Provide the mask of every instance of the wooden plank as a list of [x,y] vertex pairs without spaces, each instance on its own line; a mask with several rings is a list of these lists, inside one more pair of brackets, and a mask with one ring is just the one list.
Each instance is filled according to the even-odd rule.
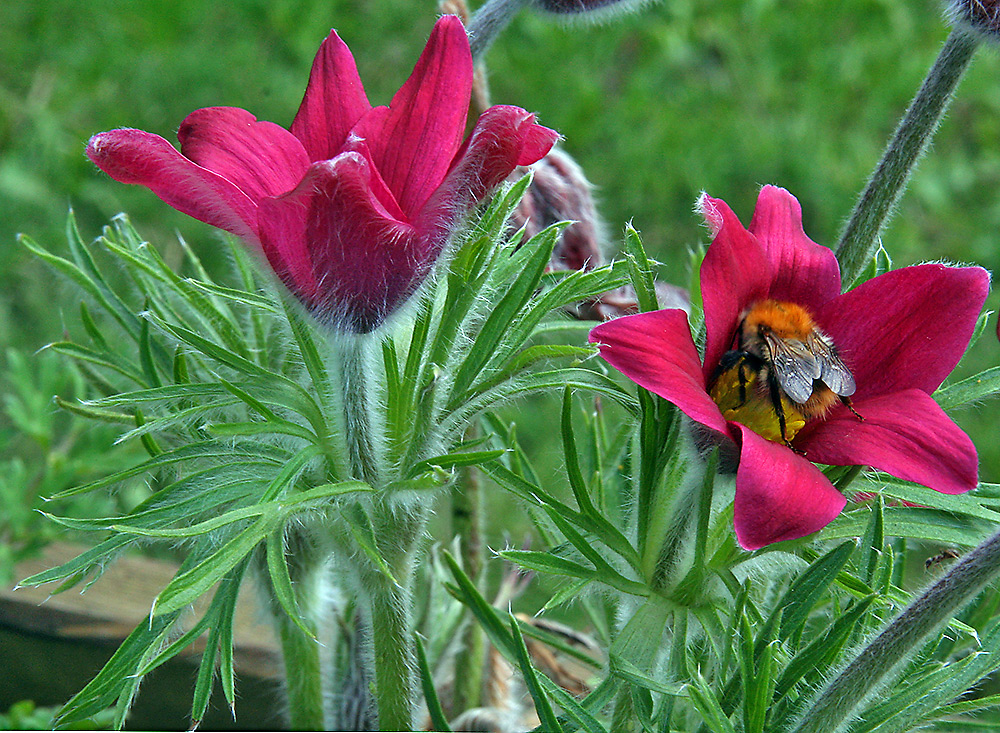
[[[135,555],[125,555],[110,566],[84,593],[74,588],[52,596],[56,583],[38,587],[0,588],[0,626],[19,631],[70,640],[85,641],[102,645],[117,646],[147,615],[154,599],[176,573],[178,566],[173,563]],[[245,582],[237,603],[234,630],[234,662],[238,674],[271,679],[280,678],[280,653],[273,628],[260,613],[255,591]],[[20,579],[68,561],[87,548],[76,544],[56,542],[47,546],[41,555],[21,563],[15,569],[14,577]],[[185,656],[198,655],[204,646],[195,644],[185,652]]]

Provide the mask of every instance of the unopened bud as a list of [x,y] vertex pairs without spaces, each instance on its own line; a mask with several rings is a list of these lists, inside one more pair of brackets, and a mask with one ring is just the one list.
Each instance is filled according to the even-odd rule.
[[589,20],[598,21],[611,16],[629,12],[648,4],[651,0],[532,0],[532,4],[537,8],[548,13],[571,17],[575,20]]
[[510,219],[514,228],[525,227],[525,239],[531,238],[550,225],[563,221],[573,221],[562,233],[555,246],[549,266],[549,270],[568,270],[591,269],[604,263],[601,245],[603,240],[601,223],[598,217],[592,194],[592,187],[579,166],[567,153],[554,148],[549,154],[531,166],[533,181]]
[[[574,270],[589,270],[605,264],[602,244],[605,240],[603,224],[598,216],[592,193],[592,187],[578,164],[561,149],[554,149],[531,167],[533,174],[532,182],[510,219],[513,228],[524,228],[524,238],[529,239],[554,223],[565,221],[574,222],[564,229],[556,244],[548,267],[549,271]],[[632,286],[624,286],[573,306],[567,310],[579,320],[607,320],[640,311],[636,295]],[[690,300],[686,289],[656,281],[656,296],[660,308],[690,309]]]
[[950,0],[946,13],[950,21],[955,25],[961,26],[968,30],[991,37],[995,41],[1000,41],[1000,0]]

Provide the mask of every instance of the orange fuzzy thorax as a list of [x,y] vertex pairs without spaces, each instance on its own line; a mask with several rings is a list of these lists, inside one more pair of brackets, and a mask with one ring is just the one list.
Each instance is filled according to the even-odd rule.
[[756,303],[747,311],[742,322],[742,330],[744,337],[755,337],[764,329],[783,339],[804,339],[817,328],[811,316],[805,308],[793,303],[767,299]]

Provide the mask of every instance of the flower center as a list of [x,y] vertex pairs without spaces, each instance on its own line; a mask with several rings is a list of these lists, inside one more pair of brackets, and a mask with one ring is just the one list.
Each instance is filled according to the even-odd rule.
[[[778,392],[784,417],[784,437],[781,431],[781,423],[766,381],[766,375],[762,376],[760,371],[750,368],[741,361],[735,365],[720,372],[708,391],[726,420],[741,423],[769,441],[781,443],[792,440],[806,423],[806,419],[797,406],[782,392]],[[743,369],[742,386],[739,371]]]
[[821,419],[838,401],[850,406],[849,396],[856,390],[853,375],[841,360],[831,339],[819,329],[808,310],[795,303],[767,299],[754,303],[743,312],[735,338],[735,348],[723,356],[708,392],[727,419],[743,424],[766,439],[788,444],[809,420]]

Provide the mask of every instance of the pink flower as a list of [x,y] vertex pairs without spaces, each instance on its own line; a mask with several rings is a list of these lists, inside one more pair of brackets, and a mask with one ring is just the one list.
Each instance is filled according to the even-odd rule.
[[219,107],[196,110],[183,121],[178,132],[180,153],[161,136],[133,129],[118,129],[93,136],[86,151],[90,159],[117,181],[145,185],[169,205],[193,217],[233,233],[259,246],[279,278],[311,311],[360,334],[375,329],[416,291],[440,254],[458,218],[508,176],[517,165],[529,165],[548,153],[558,134],[534,122],[534,116],[515,106],[494,106],[484,113],[463,143],[473,75],[468,39],[459,18],[445,15],[438,21],[412,74],[387,107],[372,107],[364,92],[352,54],[334,31],[323,42],[315,59],[303,101],[289,129],[257,119],[244,109]]
[[[965,492],[977,485],[977,453],[971,441],[930,396],[957,364],[970,340],[989,287],[989,274],[981,268],[925,264],[888,272],[842,294],[838,263],[830,250],[811,241],[803,232],[799,202],[782,188],[763,187],[748,230],[723,201],[703,196],[699,205],[715,235],[700,271],[706,330],[704,359],[699,358],[684,311],[664,310],[623,317],[595,327],[589,336],[609,363],[638,384],[670,401],[691,419],[708,428],[740,456],[736,474],[735,527],[740,545],[749,550],[816,532],[837,516],[847,501],[814,464],[865,465],[949,494]],[[720,409],[710,391],[724,403],[739,393],[735,369],[719,368],[726,354],[740,345],[738,332],[747,310],[767,299],[789,310],[804,312],[827,338],[852,375],[857,388],[842,387],[838,394],[849,394],[854,413],[837,399],[826,414],[804,419],[805,406],[781,395],[787,422],[786,440],[782,440],[764,376],[747,371],[744,403],[739,409]],[[827,389],[817,377],[813,395]]]

